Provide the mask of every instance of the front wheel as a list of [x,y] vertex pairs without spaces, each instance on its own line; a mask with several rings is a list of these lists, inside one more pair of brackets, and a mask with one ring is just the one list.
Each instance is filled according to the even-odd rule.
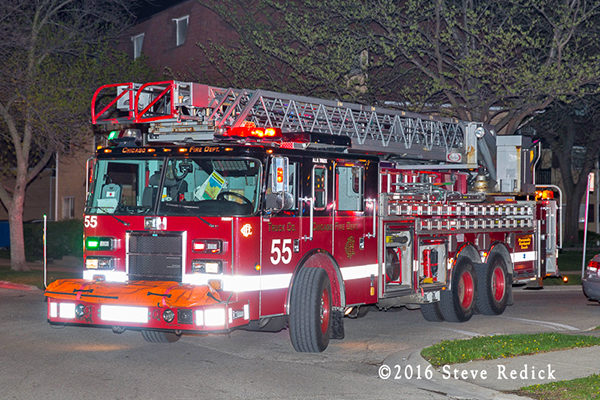
[[468,320],[472,317],[475,307],[476,283],[476,277],[474,268],[472,263],[468,258],[462,257],[457,261],[452,274],[452,289],[443,291],[442,290],[440,302],[440,311],[446,321],[455,322],[463,322]]
[[171,343],[175,342],[179,340],[181,335],[171,332],[160,331],[150,330],[141,330],[142,337],[148,342],[153,343]]
[[508,303],[509,279],[506,266],[502,257],[497,254],[491,259],[489,263],[481,268],[477,268],[477,308],[482,314],[489,315],[498,315],[503,313]]
[[295,350],[299,352],[322,352],[328,346],[331,330],[332,302],[331,287],[329,279],[325,270],[320,268],[302,268],[295,278],[290,299],[290,312],[289,319],[290,339]]

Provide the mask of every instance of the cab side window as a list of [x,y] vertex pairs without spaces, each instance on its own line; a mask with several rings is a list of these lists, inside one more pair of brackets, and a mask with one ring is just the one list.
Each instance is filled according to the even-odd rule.
[[364,168],[360,166],[337,166],[336,171],[336,178],[337,184],[336,188],[337,198],[337,210],[342,211],[363,211],[363,186]]
[[325,210],[327,203],[327,170],[324,166],[318,165],[313,167],[312,178],[312,196],[314,200],[314,210]]

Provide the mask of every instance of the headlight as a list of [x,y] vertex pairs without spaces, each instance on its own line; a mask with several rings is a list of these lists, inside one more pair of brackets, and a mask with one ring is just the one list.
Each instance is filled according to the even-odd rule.
[[113,270],[113,259],[110,257],[96,257],[88,256],[86,258],[85,267],[86,269],[109,270]]
[[162,316],[164,321],[168,323],[170,323],[174,320],[175,316],[175,313],[170,309],[165,309],[163,312]]
[[193,252],[198,253],[207,253],[218,254],[222,253],[223,249],[223,242],[220,240],[198,239],[192,240],[192,248]]
[[201,273],[220,274],[222,271],[222,262],[218,260],[192,260],[192,272],[197,273]]

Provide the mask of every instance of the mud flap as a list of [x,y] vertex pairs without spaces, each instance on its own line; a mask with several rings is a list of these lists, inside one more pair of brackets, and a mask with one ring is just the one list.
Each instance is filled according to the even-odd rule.
[[344,339],[345,335],[343,321],[344,315],[342,311],[332,310],[331,333],[331,339]]
[[507,306],[511,306],[514,305],[513,288],[513,275],[510,273],[508,273],[508,280],[509,282],[508,287],[508,291]]

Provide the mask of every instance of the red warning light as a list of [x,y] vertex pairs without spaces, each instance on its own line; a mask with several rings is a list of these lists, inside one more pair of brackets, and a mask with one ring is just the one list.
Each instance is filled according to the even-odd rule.
[[279,138],[282,136],[281,129],[277,128],[265,128],[246,126],[242,126],[238,127],[234,127],[230,128],[225,131],[224,136],[233,137],[240,137],[247,138],[245,137],[264,138]]

